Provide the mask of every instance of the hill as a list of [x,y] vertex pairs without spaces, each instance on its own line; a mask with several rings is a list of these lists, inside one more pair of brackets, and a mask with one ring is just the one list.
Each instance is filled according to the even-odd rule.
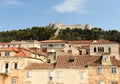
[[0,32],[0,42],[9,42],[13,40],[19,40],[17,41],[26,40],[40,40],[38,41],[43,40],[54,39],[69,40],[95,40],[104,39],[112,41],[115,41],[120,43],[120,32],[116,30],[110,30],[106,31],[101,28],[92,28],[91,30],[87,29],[81,30],[83,29],[78,28],[74,28],[72,29],[68,28],[64,29],[60,29],[57,36],[55,36],[55,31],[56,33],[57,29],[51,27],[47,27],[47,26],[45,27],[36,27],[28,28],[21,30],[22,29],[18,30],[6,31]]

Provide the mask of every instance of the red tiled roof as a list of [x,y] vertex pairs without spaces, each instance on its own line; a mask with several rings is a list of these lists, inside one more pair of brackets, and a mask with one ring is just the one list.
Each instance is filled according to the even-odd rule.
[[[59,55],[58,60],[56,64],[56,68],[83,68],[87,66],[97,66],[102,65],[102,56],[60,56]],[[120,61],[116,59],[111,57],[111,62],[113,66],[120,66]],[[70,62],[70,59],[74,60],[74,62]]]
[[79,46],[81,47],[77,46],[75,46],[79,49],[89,49],[90,46]]
[[19,48],[15,47],[7,47],[9,48],[4,48],[0,49],[0,51],[11,51],[18,52],[19,50]]
[[31,49],[20,48],[14,47],[10,47],[6,48],[2,48],[1,47],[0,52],[7,52],[5,51],[9,52],[13,52],[17,53],[13,56],[21,56],[24,57],[22,56],[26,57],[30,57],[32,53],[35,53],[39,55],[46,55],[46,54],[37,50],[38,51],[35,51]]
[[39,42],[48,43],[64,43],[66,41],[62,40],[43,40],[45,41],[41,41]]
[[112,57],[111,56],[111,61],[113,66],[120,66],[120,61]]
[[21,57],[30,57],[31,55],[31,54],[23,50],[20,50],[19,52],[14,55],[14,56]]
[[92,40],[81,40],[79,41],[67,41],[69,45],[70,44],[91,44],[92,42]]
[[[53,63],[46,64],[44,63],[32,63],[25,68],[28,69],[47,69],[60,68],[64,68],[71,69],[69,68],[75,69],[84,68],[88,66],[99,66],[100,65],[101,67],[102,63],[102,56],[71,56],[73,55],[69,56],[67,55],[65,56],[58,56],[57,61],[57,62],[53,64]],[[116,59],[111,57],[110,60],[111,58],[111,63],[113,66],[117,66],[120,67],[120,61]]]
[[45,55],[47,54],[38,50],[40,49],[35,48],[37,49],[33,48],[28,48],[30,49],[22,48],[25,50],[29,52],[34,53],[40,55]]
[[92,44],[117,44],[117,43],[112,41],[106,40],[95,40],[97,41],[93,41]]
[[[84,67],[89,64],[93,62],[100,57],[98,56],[60,56],[59,55],[58,60],[56,64],[56,68],[79,68]],[[70,62],[70,59],[73,59],[74,61],[75,62]]]
[[34,69],[53,69],[54,67],[54,63],[47,63],[49,64],[45,63],[30,63],[28,66],[27,65],[25,69],[31,70]]

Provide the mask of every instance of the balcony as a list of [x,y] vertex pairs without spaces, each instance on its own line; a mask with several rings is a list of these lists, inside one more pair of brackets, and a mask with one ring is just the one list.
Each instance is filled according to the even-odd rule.
[[0,75],[7,76],[8,76],[9,69],[7,67],[6,69],[2,69],[2,71],[0,71]]

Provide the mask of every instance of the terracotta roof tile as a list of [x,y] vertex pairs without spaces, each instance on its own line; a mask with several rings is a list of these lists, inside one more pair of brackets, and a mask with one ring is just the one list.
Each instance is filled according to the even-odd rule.
[[117,43],[112,41],[106,40],[95,40],[97,41],[93,41],[92,44],[117,44]]
[[[32,63],[25,68],[28,69],[46,69],[61,68],[65,68],[69,69],[70,68],[75,69],[84,68],[88,66],[99,66],[100,65],[101,67],[102,63],[102,56],[77,56],[68,55],[64,56],[58,56],[57,62],[53,64],[53,63],[48,64],[42,63]],[[120,67],[120,61],[112,57],[109,59],[111,59],[111,63],[113,66],[117,66]]]
[[45,41],[41,41],[39,42],[48,43],[63,43],[67,41],[61,40],[43,40]]
[[90,40],[81,40],[79,41],[67,41],[69,45],[70,44],[90,44],[94,41]]
[[[80,68],[88,66],[97,66],[102,65],[102,56],[60,56],[59,55],[58,60],[56,64],[56,68]],[[111,61],[112,65],[116,66],[120,66],[120,61],[116,59],[111,57]],[[73,61],[69,61],[70,59],[75,60]]]
[[14,56],[23,57],[30,57],[31,55],[31,54],[23,50],[20,50],[19,52],[14,55]]
[[0,49],[0,51],[9,51],[18,52],[19,50],[19,48],[15,47],[10,47],[8,48],[4,48]]
[[120,61],[112,57],[111,58],[112,65],[116,66],[120,66]]
[[25,49],[27,48],[23,48],[24,50],[29,52],[34,53],[40,55],[44,55],[45,56],[47,54],[41,51],[38,51],[40,50],[36,48],[36,49],[31,48]]
[[[56,68],[79,68],[84,67],[89,64],[94,62],[95,60],[99,58],[99,56],[60,56],[59,55],[58,60],[56,64]],[[73,62],[69,61],[72,60],[71,59],[75,61]]]
[[31,70],[32,69],[53,69],[55,64],[53,63],[47,63],[49,64],[45,63],[30,63],[28,66],[27,65],[25,69]]

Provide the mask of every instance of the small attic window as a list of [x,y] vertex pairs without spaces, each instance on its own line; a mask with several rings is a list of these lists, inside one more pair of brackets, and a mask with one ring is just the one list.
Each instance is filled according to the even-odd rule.
[[74,58],[69,58],[69,62],[74,62]]
[[111,57],[115,59],[116,57],[115,56]]
[[103,56],[103,61],[108,61],[108,56]]
[[69,45],[69,48],[71,48],[71,45]]

